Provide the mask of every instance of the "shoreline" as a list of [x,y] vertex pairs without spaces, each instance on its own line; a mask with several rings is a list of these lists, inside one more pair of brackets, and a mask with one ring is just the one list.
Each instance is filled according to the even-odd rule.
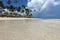
[[26,18],[22,17],[20,18],[8,17],[0,17],[0,20],[31,20],[36,21],[34,20],[41,21],[45,21],[50,22],[51,21],[55,22],[56,21],[60,21],[60,19],[48,19],[36,18]]
[[30,18],[17,18],[5,17],[0,17],[0,20],[14,20],[25,19],[32,19]]

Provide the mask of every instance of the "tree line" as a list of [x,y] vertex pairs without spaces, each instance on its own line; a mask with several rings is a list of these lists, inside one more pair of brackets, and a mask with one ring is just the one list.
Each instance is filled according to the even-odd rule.
[[[31,10],[25,7],[27,6],[23,5],[21,6],[23,7],[18,6],[18,8],[16,4],[16,7],[12,5],[11,4],[11,0],[7,0],[7,4],[9,5],[5,6],[4,5],[2,1],[0,1],[0,7],[4,9],[6,8],[13,12],[16,10],[18,11],[16,12],[19,12],[27,14],[24,16],[18,14],[18,13],[17,14],[11,13],[10,14],[11,18],[14,14],[16,18],[16,15],[20,15],[18,17],[32,17],[32,16],[31,12],[30,14]],[[16,0],[13,2],[17,4],[18,2],[18,0]],[[8,13],[3,14],[6,16],[7,14],[9,17]]]

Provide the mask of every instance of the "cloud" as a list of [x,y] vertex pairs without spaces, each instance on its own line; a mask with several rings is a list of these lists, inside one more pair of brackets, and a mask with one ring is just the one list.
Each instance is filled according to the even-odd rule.
[[[59,12],[60,8],[60,0],[56,1],[57,0],[31,0],[29,1],[28,2],[27,7],[33,10],[32,12],[33,16],[33,17],[42,18],[60,18],[60,10]],[[37,11],[34,11],[35,10]]]
[[33,9],[37,9],[36,10],[41,8],[42,4],[43,6],[44,1],[40,0],[35,1],[37,0],[32,0],[30,1],[28,0],[28,2],[27,6]]
[[60,1],[56,2],[54,2],[54,6],[59,5],[60,5]]
[[28,2],[27,6],[32,9],[39,10],[41,10],[38,12],[44,11],[42,10],[48,9],[49,4],[50,5],[55,6],[60,5],[60,1],[57,1],[57,2],[54,0],[29,0],[31,1],[28,0]]

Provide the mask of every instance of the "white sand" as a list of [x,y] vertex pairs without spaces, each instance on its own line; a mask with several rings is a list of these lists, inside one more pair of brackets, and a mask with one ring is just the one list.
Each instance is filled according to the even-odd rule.
[[47,20],[39,19],[35,19],[29,18],[31,19],[27,18],[0,18],[0,40],[60,40],[60,19],[51,19]]

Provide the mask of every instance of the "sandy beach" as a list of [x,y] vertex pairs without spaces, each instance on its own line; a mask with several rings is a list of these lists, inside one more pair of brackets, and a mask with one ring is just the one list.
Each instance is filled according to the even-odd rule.
[[60,40],[60,19],[45,19],[31,18],[0,18],[0,40]]

